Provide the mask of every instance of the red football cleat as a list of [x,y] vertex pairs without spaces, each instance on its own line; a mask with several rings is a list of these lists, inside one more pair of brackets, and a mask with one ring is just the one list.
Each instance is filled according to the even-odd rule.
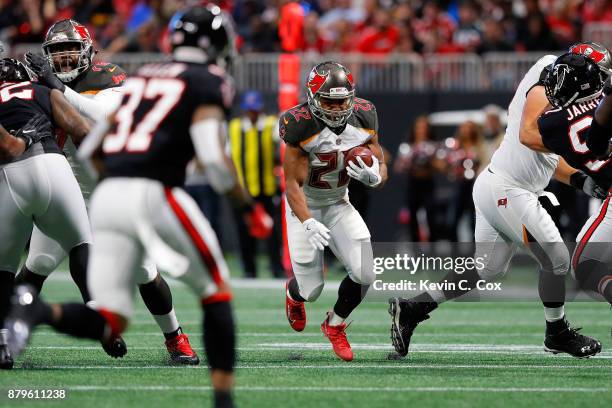
[[289,323],[293,330],[300,332],[304,330],[306,323],[306,314],[304,304],[304,302],[295,301],[289,297],[287,293],[289,279],[286,284],[286,315]]
[[165,344],[171,358],[172,362],[179,364],[190,365],[198,365],[200,361],[197,355],[191,346],[187,334],[181,333],[175,337],[166,341]]
[[325,320],[321,325],[321,329],[323,333],[330,341],[336,355],[344,361],[353,361],[353,353],[350,345],[347,339],[345,331],[347,324],[343,324],[336,326],[330,326],[328,323],[330,315],[329,311]]

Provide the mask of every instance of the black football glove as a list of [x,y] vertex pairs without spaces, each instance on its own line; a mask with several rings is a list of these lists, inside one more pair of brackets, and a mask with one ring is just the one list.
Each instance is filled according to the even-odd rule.
[[14,133],[14,136],[23,139],[26,145],[26,149],[45,138],[49,137],[53,137],[53,127],[48,117],[44,114],[38,114],[33,117],[21,128]]
[[599,199],[605,199],[608,195],[607,190],[598,185],[596,181],[591,177],[587,175],[581,171],[577,171],[570,176],[570,184],[577,189],[579,189],[586,193],[586,194]]
[[52,69],[47,58],[40,54],[29,52],[25,53],[25,59],[30,69],[37,75],[39,83],[52,89],[57,89],[63,93],[65,89],[65,86],[62,81],[57,78]]

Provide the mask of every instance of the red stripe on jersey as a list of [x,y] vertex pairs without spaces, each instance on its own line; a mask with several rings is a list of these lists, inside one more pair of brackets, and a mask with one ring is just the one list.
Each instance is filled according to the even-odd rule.
[[610,196],[603,202],[600,213],[589,228],[581,240],[573,258],[573,267],[576,271],[581,254],[589,240],[597,228],[601,223],[605,217],[607,212],[609,201],[610,203]]
[[180,205],[174,196],[170,187],[165,187],[165,193],[166,197],[172,209],[200,253],[202,259],[212,276],[214,282],[219,288],[224,282],[217,264],[204,240],[195,227],[187,214]]

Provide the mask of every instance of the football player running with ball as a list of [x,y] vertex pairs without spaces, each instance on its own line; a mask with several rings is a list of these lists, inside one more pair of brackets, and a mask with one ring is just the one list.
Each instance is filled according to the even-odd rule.
[[[286,217],[289,247],[294,275],[286,284],[286,314],[290,325],[296,331],[302,331],[306,324],[305,302],[314,302],[322,292],[324,284],[323,274],[324,248],[328,245],[349,273],[340,284],[337,301],[321,325],[321,330],[331,343],[336,356],[346,361],[353,360],[353,353],[345,332],[345,320],[359,304],[374,279],[372,252],[369,230],[361,217],[349,201],[347,188],[349,176],[373,188],[381,187],[387,179],[387,170],[378,140],[378,120],[375,106],[370,102],[356,97],[352,73],[338,62],[320,63],[311,70],[306,86],[308,101],[284,112],[279,121],[279,134],[287,145],[284,161],[287,203]],[[360,156],[346,164],[347,151],[362,144],[372,151],[372,163],[369,167]]]
[[[37,74],[39,83],[62,92],[66,98],[80,113],[93,120],[100,120],[109,116],[120,105],[123,94],[122,87],[126,79],[125,71],[113,63],[93,62],[95,52],[92,40],[86,27],[71,19],[65,19],[55,23],[49,28],[42,46],[43,55],[31,53],[25,55],[31,69]],[[139,268],[137,282],[142,299],[163,333],[166,347],[172,362],[178,364],[199,365],[199,358],[191,346],[187,335],[183,333],[173,306],[172,294],[168,285],[151,260],[147,259]],[[67,256],[60,245],[34,226],[28,256],[16,280],[17,284],[29,283],[40,292],[46,279]],[[76,147],[72,138],[64,132],[58,136],[58,143],[66,155],[81,188],[82,195],[74,197],[75,201],[88,201],[96,183],[95,178],[75,159]],[[86,264],[91,240],[90,235],[81,249],[81,253],[74,251],[70,253],[70,272],[86,303],[91,301],[85,277],[85,267],[78,267]],[[103,346],[105,350],[112,357],[123,357],[127,352],[127,346],[121,337]]]

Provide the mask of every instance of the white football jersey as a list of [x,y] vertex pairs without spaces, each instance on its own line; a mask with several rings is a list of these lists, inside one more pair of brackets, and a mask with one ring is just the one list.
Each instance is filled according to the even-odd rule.
[[536,62],[522,79],[509,106],[508,113],[508,122],[504,138],[500,146],[494,153],[491,160],[490,167],[493,172],[529,191],[536,192],[542,191],[548,184],[558,164],[559,156],[552,153],[543,153],[532,150],[521,143],[519,137],[522,113],[526,100],[527,92],[540,81],[540,77],[544,68],[555,61],[556,55],[546,55]]
[[346,171],[345,155],[351,148],[366,144],[378,131],[378,122],[377,115],[374,105],[368,101],[356,98],[353,113],[341,133],[336,133],[311,114],[306,104],[299,105],[283,114],[279,121],[279,132],[284,141],[294,146],[298,146],[309,155],[309,168],[308,177],[303,186],[303,190],[309,207],[320,207],[330,205],[343,200],[348,201],[348,184],[350,179]]

